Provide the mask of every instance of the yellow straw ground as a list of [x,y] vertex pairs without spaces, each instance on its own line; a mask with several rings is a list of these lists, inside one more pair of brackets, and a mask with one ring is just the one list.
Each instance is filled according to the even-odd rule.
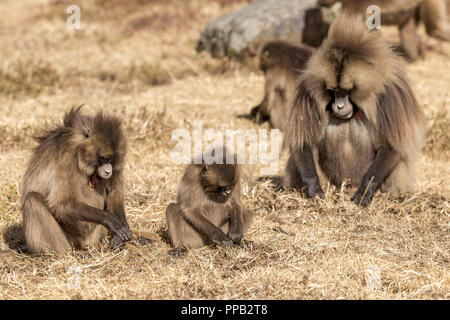
[[[85,112],[92,113],[101,109],[122,114],[129,138],[129,149],[126,168],[126,208],[131,229],[154,232],[154,242],[146,245],[130,243],[123,252],[108,252],[106,243],[59,258],[51,256],[39,257],[22,254],[0,257],[0,299],[122,299],[177,299],[181,298],[234,299],[349,299],[450,298],[450,219],[449,215],[450,181],[449,155],[450,45],[427,38],[422,29],[420,33],[427,46],[426,58],[408,67],[412,82],[428,119],[429,135],[417,169],[418,187],[415,193],[394,198],[378,193],[370,206],[364,209],[351,203],[348,196],[326,185],[326,200],[306,200],[296,193],[278,191],[265,182],[258,182],[260,165],[248,166],[242,192],[243,203],[255,212],[255,222],[246,238],[255,244],[253,249],[208,247],[192,251],[181,259],[173,260],[166,254],[170,247],[166,240],[164,210],[176,196],[176,187],[184,168],[170,162],[170,152],[177,142],[171,141],[171,132],[177,128],[193,129],[194,120],[201,120],[205,129],[260,128],[250,122],[236,116],[247,112],[262,99],[264,78],[260,72],[232,61],[216,60],[195,52],[195,41],[208,21],[245,5],[248,1],[187,1],[89,0],[77,1],[82,11],[82,30],[76,31],[66,29],[66,8],[72,1],[22,0],[5,0],[0,3],[2,18],[0,25],[0,187],[0,249],[16,248],[22,245],[20,201],[21,180],[35,143],[30,137],[50,124],[58,122],[69,107],[84,104]],[[382,30],[395,41],[398,37],[395,29]],[[285,151],[279,171],[281,175],[286,157]]]

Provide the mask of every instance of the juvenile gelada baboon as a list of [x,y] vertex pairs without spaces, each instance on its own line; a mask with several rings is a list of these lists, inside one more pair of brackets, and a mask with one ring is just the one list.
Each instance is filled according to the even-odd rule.
[[110,232],[112,236],[110,240],[110,248],[118,248],[130,239],[131,233],[126,219],[124,205],[122,169],[126,152],[126,139],[121,128],[121,119],[99,112],[94,117],[83,115],[79,108],[73,108],[64,115],[63,125],[59,125],[37,138],[39,144],[35,150],[24,177],[22,197],[23,226],[27,245],[32,253],[54,253],[62,255],[73,247],[77,248],[98,242]]
[[[170,242],[174,248],[169,253],[173,258],[186,253],[186,249],[198,248],[206,244],[213,243],[228,246],[239,243],[248,229],[252,221],[252,215],[249,209],[242,206],[240,199],[240,167],[236,162],[236,157],[227,153],[226,147],[222,152],[223,159],[222,164],[215,163],[206,164],[203,156],[201,164],[192,164],[188,165],[178,187],[177,203],[171,203],[166,210],[166,217]],[[227,154],[229,159],[234,159],[231,164],[226,162]]]
[[316,169],[320,169],[326,178],[334,185],[341,186],[348,178],[353,186],[359,186],[352,200],[357,204],[368,205],[379,188],[393,193],[410,190],[415,181],[414,164],[421,148],[424,128],[422,111],[409,84],[402,60],[390,48],[379,32],[375,30],[369,31],[363,22],[350,14],[344,13],[331,26],[328,38],[310,60],[307,67],[300,80],[298,91],[287,122],[285,136],[291,152],[286,171],[286,182],[288,186],[300,188],[306,186],[308,197],[318,196],[324,197]]
[[299,75],[305,67],[307,61],[315,50],[313,48],[303,45],[295,45],[282,41],[272,41],[265,44],[262,49],[260,55],[260,70],[264,72],[265,79],[264,96],[262,102],[251,110],[251,117],[258,123],[269,121],[272,128],[284,130],[284,124],[291,101],[295,94]]

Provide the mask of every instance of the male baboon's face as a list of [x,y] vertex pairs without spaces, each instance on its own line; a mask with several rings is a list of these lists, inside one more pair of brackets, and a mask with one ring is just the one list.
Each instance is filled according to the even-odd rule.
[[350,99],[350,91],[343,90],[339,89],[328,89],[331,98],[330,102],[331,106],[330,110],[334,116],[340,119],[345,120],[352,118],[354,111],[354,106]]

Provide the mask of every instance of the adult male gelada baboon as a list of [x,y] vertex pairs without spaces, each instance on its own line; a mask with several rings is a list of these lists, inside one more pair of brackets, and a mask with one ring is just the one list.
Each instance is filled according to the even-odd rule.
[[390,48],[377,29],[370,31],[360,19],[349,13],[342,13],[331,27],[328,38],[311,58],[305,71],[301,76],[296,97],[287,122],[285,135],[291,152],[286,171],[286,184],[291,187],[307,187],[307,197],[323,196],[317,169],[333,184],[339,186],[349,178],[351,184],[358,187],[353,199],[356,204],[368,205],[379,188],[391,192],[408,191],[415,183],[414,165],[421,148],[424,128],[423,113],[417,102],[413,91],[409,84],[402,60]]

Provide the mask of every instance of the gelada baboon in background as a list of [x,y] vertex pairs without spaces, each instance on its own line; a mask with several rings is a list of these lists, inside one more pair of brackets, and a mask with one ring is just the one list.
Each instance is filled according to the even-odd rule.
[[263,101],[251,110],[251,116],[258,124],[268,120],[272,128],[284,130],[284,124],[291,100],[294,97],[299,75],[305,67],[307,61],[315,50],[313,48],[303,45],[295,45],[280,41],[274,41],[266,43],[260,52],[260,70],[264,72],[265,78],[265,89]]
[[408,191],[415,183],[414,164],[421,148],[424,128],[423,113],[408,82],[402,59],[395,55],[377,30],[369,31],[363,21],[350,14],[343,12],[331,27],[328,38],[311,58],[305,71],[301,77],[299,88],[287,123],[285,136],[291,152],[286,171],[286,185],[298,188],[306,186],[308,197],[318,196],[324,197],[316,169],[320,169],[327,179],[336,186],[341,186],[348,178],[353,186],[358,187],[353,199],[356,204],[368,205],[379,188],[391,192]]
[[[418,59],[422,55],[422,51],[419,38],[416,32],[419,7],[422,1],[423,0],[340,0],[345,11],[351,11],[351,13],[366,17],[368,17],[367,8],[372,5],[376,5],[380,7],[381,11],[381,25],[394,25],[398,26],[402,45],[401,49],[409,60],[414,61]],[[328,6],[334,4],[338,0],[319,0],[320,5]]]
[[188,165],[178,187],[177,203],[171,203],[166,210],[166,217],[169,238],[174,249],[169,252],[172,257],[176,257],[186,253],[186,249],[193,249],[212,243],[229,246],[240,242],[247,231],[252,221],[252,215],[249,209],[242,206],[240,199],[240,166],[236,164],[236,157],[228,154],[228,159],[234,159],[233,164],[226,163],[227,151],[225,147],[222,152],[223,158],[223,164],[205,164],[205,157],[202,158],[202,164],[192,164]]
[[450,26],[449,22],[450,10],[450,0],[424,0],[421,5],[420,11],[420,15],[421,19],[425,25],[426,30],[427,34],[438,39],[446,41],[450,41]]
[[54,253],[62,255],[73,247],[77,248],[98,242],[111,231],[110,248],[118,248],[130,239],[130,230],[126,219],[124,205],[122,168],[126,151],[126,140],[121,128],[121,119],[100,112],[93,117],[83,115],[78,108],[66,112],[63,123],[37,139],[39,143],[29,164],[23,180],[22,205],[24,231],[27,245],[32,253]]

